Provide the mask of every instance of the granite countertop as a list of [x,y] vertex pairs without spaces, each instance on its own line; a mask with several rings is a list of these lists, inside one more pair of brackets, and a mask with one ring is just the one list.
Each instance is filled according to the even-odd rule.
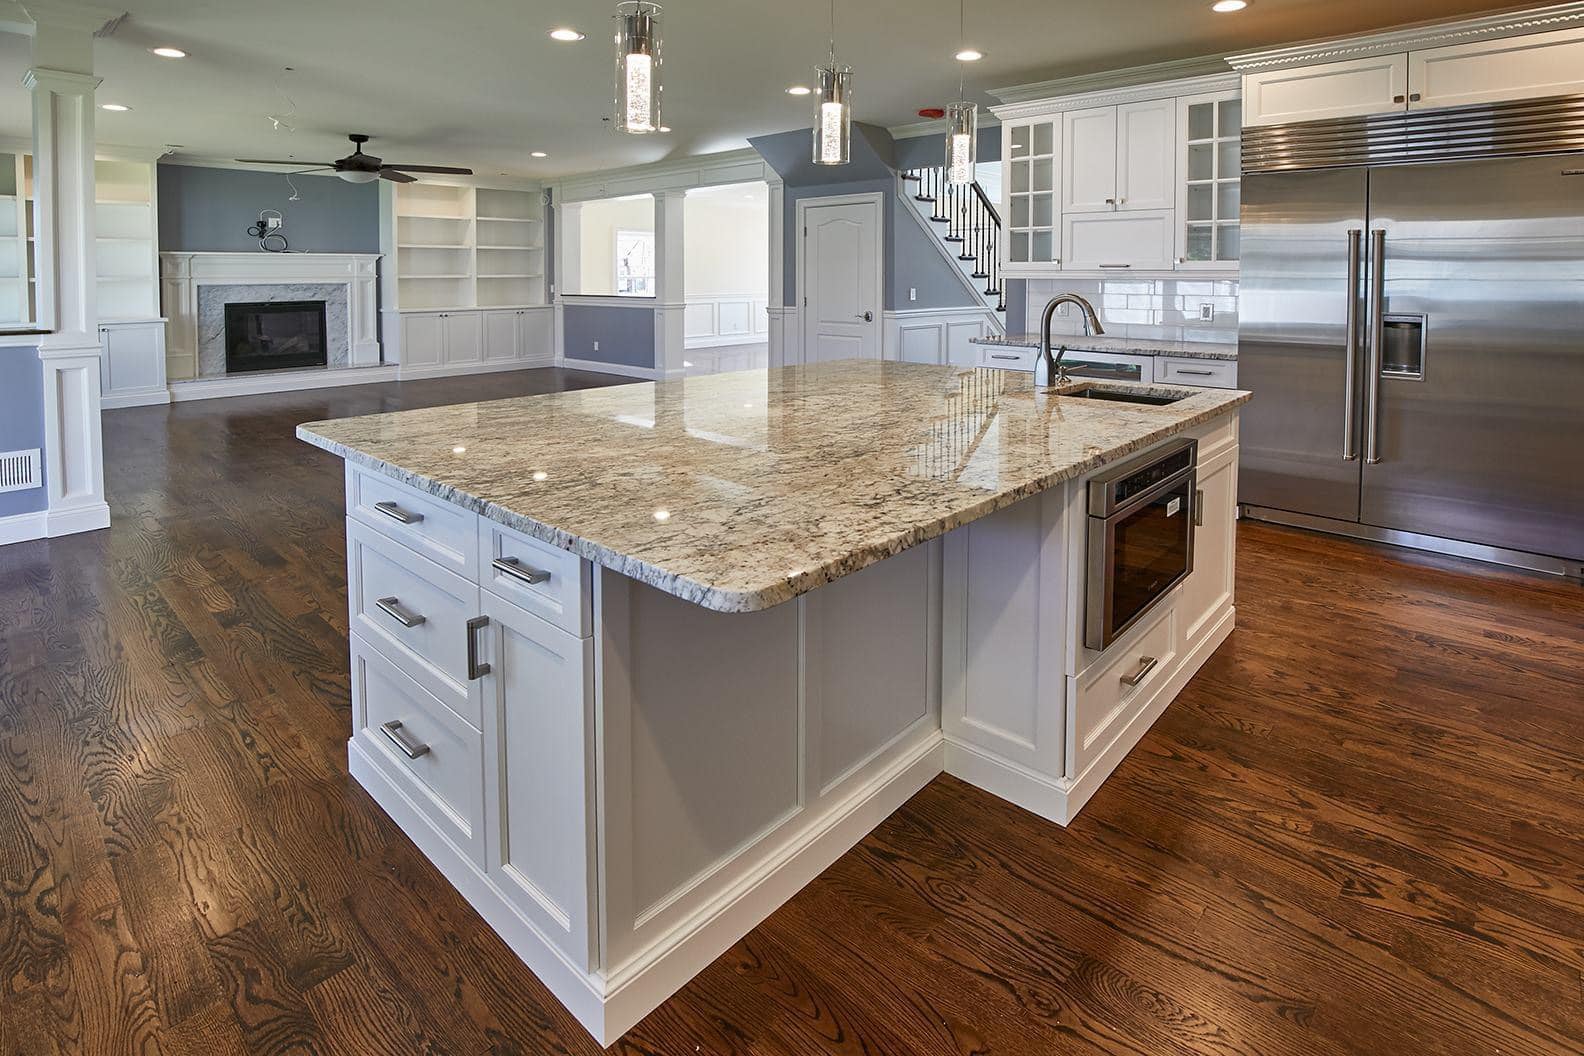
[[1246,392],[1108,383],[1101,386],[1189,394],[1170,406],[1145,406],[1061,396],[1090,382],[1037,391],[1031,376],[1017,372],[870,361],[842,361],[395,412],[300,425],[298,438],[684,599],[721,612],[748,612],[779,604],[1178,432],[1225,414],[1250,398]]
[[[1101,336],[1068,335],[1053,335],[1053,342],[1057,347],[1065,343],[1070,352],[1083,350],[1137,355],[1224,360],[1237,360],[1238,345],[1234,342],[1210,342]],[[993,335],[970,339],[971,343],[991,345],[1036,348],[1040,347],[1040,336],[1036,333],[1009,333],[1002,335]]]

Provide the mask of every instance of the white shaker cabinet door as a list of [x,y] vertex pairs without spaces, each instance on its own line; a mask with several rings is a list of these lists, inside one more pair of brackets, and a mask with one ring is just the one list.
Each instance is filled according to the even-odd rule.
[[518,324],[519,314],[516,310],[508,309],[482,313],[483,359],[488,362],[499,362],[517,359],[519,349]]
[[1246,73],[1243,79],[1244,127],[1248,127],[1397,112],[1407,109],[1407,54],[1390,54],[1337,62]]
[[444,361],[445,321],[440,313],[401,313],[401,354],[403,366],[410,367],[438,366]]
[[595,954],[595,930],[590,917],[595,870],[593,755],[593,639],[571,635],[485,590],[481,592],[482,610],[490,623],[473,631],[489,672],[483,675],[486,816],[491,822],[487,869],[498,890],[579,966],[590,967]]
[[1086,212],[1111,212],[1115,207],[1117,176],[1117,107],[1106,106],[1063,113],[1063,149],[1062,210],[1064,214]]
[[1584,27],[1462,44],[1411,52],[1408,57],[1409,109],[1425,109],[1584,93]]
[[480,362],[483,357],[483,336],[481,312],[444,312],[445,336],[445,360],[447,364],[463,364]]
[[1176,115],[1176,99],[1163,99],[1120,105],[1116,109],[1117,160],[1116,165],[1116,203],[1119,210],[1171,209],[1175,207]]

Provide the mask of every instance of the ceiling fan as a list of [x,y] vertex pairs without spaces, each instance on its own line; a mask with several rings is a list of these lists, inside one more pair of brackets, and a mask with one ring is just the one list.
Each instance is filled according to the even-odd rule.
[[347,136],[355,146],[354,153],[333,162],[311,163],[289,160],[235,159],[242,164],[297,166],[303,173],[328,169],[345,181],[351,183],[368,183],[380,178],[399,183],[415,182],[416,177],[408,174],[413,172],[458,175],[473,175],[470,168],[443,166],[386,164],[380,157],[364,153],[361,146],[371,138],[366,134],[354,133]]

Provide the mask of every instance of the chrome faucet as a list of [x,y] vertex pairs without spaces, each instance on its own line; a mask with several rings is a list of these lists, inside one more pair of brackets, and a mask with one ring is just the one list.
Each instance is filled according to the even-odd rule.
[[1052,321],[1056,308],[1065,303],[1075,304],[1083,312],[1084,334],[1091,336],[1103,335],[1105,331],[1092,304],[1085,298],[1075,293],[1063,293],[1051,299],[1044,308],[1041,324],[1041,339],[1039,356],[1036,363],[1035,385],[1041,387],[1065,383],[1069,378],[1061,362],[1067,349],[1064,343],[1056,354],[1052,355]]

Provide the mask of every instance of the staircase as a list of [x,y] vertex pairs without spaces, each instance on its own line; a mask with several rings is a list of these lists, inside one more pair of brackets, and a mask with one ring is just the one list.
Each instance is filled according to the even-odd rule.
[[1001,274],[1000,247],[1003,221],[978,181],[965,185],[954,185],[948,182],[943,166],[904,171],[900,176],[919,214],[927,220],[950,257],[954,257],[960,270],[981,292],[986,308],[998,313],[1006,312],[1005,287]]

